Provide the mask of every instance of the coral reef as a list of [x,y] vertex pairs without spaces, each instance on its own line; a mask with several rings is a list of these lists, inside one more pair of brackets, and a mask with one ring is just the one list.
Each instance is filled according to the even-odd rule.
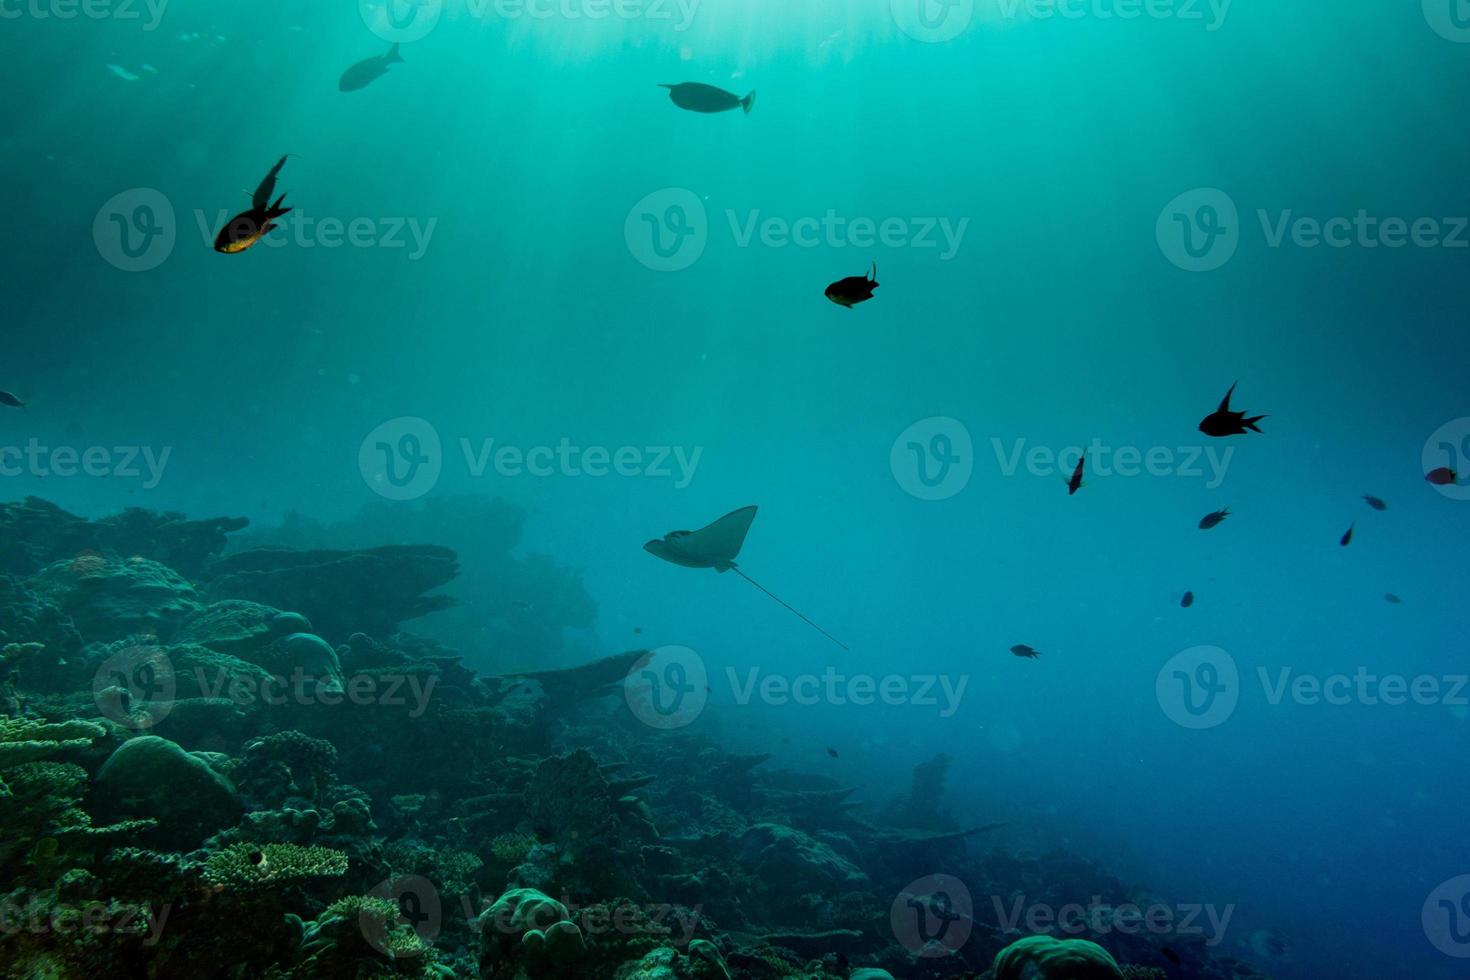
[[[0,866],[11,903],[44,928],[22,930],[0,945],[0,975],[30,977],[417,978],[421,980],[856,980],[1159,976],[1188,980],[1236,980],[1260,974],[1205,944],[1107,928],[1114,911],[1152,899],[1075,856],[979,848],[1001,825],[945,812],[946,756],[918,762],[910,790],[870,812],[849,784],[783,768],[770,755],[731,753],[703,734],[655,730],[631,718],[619,684],[649,656],[639,649],[550,670],[563,648],[549,645],[520,663],[541,669],[482,676],[434,638],[402,632],[400,623],[448,606],[431,592],[455,576],[455,554],[437,545],[380,547],[319,525],[297,527],[307,549],[256,548],[218,559],[234,520],[198,521],[131,510],[113,521],[88,522],[36,500],[0,508],[0,538],[12,544],[0,572]],[[976,894],[1017,897],[1056,909],[1077,902],[1099,905],[1086,936],[1024,935],[974,913],[965,942],[940,950],[933,935],[899,929],[893,908],[948,924],[960,921],[941,885],[922,883],[936,868],[969,882]],[[571,620],[588,613],[573,574],[526,560],[512,579]],[[505,505],[457,505],[506,552],[519,538],[519,517]],[[54,927],[69,917],[98,923],[94,930]]]

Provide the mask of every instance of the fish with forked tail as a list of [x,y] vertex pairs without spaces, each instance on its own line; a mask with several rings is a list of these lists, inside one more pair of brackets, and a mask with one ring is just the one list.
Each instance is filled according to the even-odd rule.
[[719,113],[741,108],[748,115],[755,105],[756,94],[753,90],[743,98],[717,87],[701,83],[687,82],[676,84],[661,84],[657,86],[669,90],[671,100],[679,107],[688,111],[708,114]]
[[256,244],[275,227],[274,220],[290,212],[292,208],[282,208],[285,193],[273,202],[269,199],[274,193],[278,177],[288,158],[284,155],[262,181],[252,196],[252,207],[233,218],[219,231],[214,244],[215,251],[224,254],[235,254],[245,251]]
[[868,275],[847,277],[831,284],[826,288],[824,295],[835,304],[850,309],[858,304],[872,299],[874,292],[879,286],[876,276],[876,262]]
[[1233,384],[1216,410],[1200,422],[1199,430],[1209,436],[1218,438],[1244,434],[1248,431],[1261,432],[1257,425],[1267,415],[1260,415],[1247,418],[1246,413],[1232,410],[1230,402],[1237,385]]

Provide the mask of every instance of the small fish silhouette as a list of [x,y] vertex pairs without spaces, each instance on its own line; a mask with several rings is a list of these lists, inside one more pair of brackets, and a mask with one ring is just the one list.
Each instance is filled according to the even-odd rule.
[[1010,648],[1010,652],[1017,657],[1029,659],[1035,659],[1041,656],[1041,652],[1036,650],[1028,645],[1023,644],[1019,644]]
[[850,309],[858,304],[872,299],[874,291],[880,287],[876,277],[876,265],[874,261],[870,275],[848,277],[833,283],[826,288],[824,295],[835,304]]
[[1181,606],[1184,608],[1189,608],[1194,604],[1195,598],[1193,591],[1185,591],[1181,600]]
[[1340,545],[1344,547],[1348,546],[1352,542],[1355,525],[1350,527],[1342,536],[1340,540]]
[[1217,526],[1230,516],[1229,508],[1226,508],[1219,511],[1213,512],[1202,518],[1198,525],[1200,529],[1208,530]]
[[1069,482],[1068,483],[1069,495],[1075,495],[1084,485],[1083,479],[1085,466],[1085,451],[1081,456]]
[[1245,412],[1232,411],[1230,403],[1236,385],[1233,384],[1216,411],[1205,418],[1199,425],[1199,430],[1212,437],[1227,437],[1233,435],[1244,434],[1248,431],[1261,432],[1256,423],[1267,417],[1263,415],[1247,418]]
[[1364,495],[1362,499],[1373,509],[1379,511],[1386,511],[1387,507],[1386,502],[1376,496],[1368,495]]
[[1458,475],[1455,470],[1448,467],[1440,467],[1426,474],[1426,480],[1433,485],[1442,486],[1458,483]]

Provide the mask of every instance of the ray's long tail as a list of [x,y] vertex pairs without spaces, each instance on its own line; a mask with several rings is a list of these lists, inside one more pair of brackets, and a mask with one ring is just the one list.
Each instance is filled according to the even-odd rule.
[[782,599],[772,593],[737,566],[732,565],[731,569],[762,592],[802,620],[845,651],[849,652],[850,648]]

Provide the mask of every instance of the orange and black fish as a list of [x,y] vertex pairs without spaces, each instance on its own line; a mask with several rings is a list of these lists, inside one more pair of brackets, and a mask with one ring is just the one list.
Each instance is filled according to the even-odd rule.
[[1214,528],[1230,516],[1229,508],[1226,508],[1206,515],[1199,523],[1199,528],[1206,530]]
[[1230,404],[1236,385],[1233,384],[1216,411],[1205,418],[1199,425],[1199,430],[1210,437],[1225,437],[1233,435],[1245,434],[1248,430],[1260,433],[1257,423],[1268,416],[1262,415],[1247,418],[1245,412],[1232,411]]
[[1340,545],[1344,547],[1348,546],[1351,542],[1353,537],[1355,525],[1352,525],[1343,535],[1340,540]]
[[1373,509],[1379,511],[1386,511],[1387,505],[1385,501],[1373,495],[1364,495],[1362,499]]
[[1069,495],[1074,495],[1080,488],[1084,486],[1083,478],[1085,466],[1085,451],[1080,457],[1077,465],[1068,484]]
[[872,299],[874,292],[879,286],[876,276],[876,263],[874,261],[870,275],[845,278],[833,283],[827,287],[824,294],[832,302],[849,309],[858,304]]
[[1455,470],[1448,467],[1440,467],[1426,474],[1426,480],[1432,484],[1438,486],[1443,486],[1458,483],[1458,475]]
[[1186,591],[1181,599],[1181,606],[1184,608],[1189,608],[1194,604],[1195,598],[1193,591]]
[[215,251],[224,254],[235,254],[245,251],[259,242],[275,227],[275,220],[290,212],[292,208],[281,208],[285,193],[272,203],[270,199],[275,190],[277,179],[288,158],[284,156],[271,170],[253,194],[251,208],[231,219],[219,233],[214,244]]

